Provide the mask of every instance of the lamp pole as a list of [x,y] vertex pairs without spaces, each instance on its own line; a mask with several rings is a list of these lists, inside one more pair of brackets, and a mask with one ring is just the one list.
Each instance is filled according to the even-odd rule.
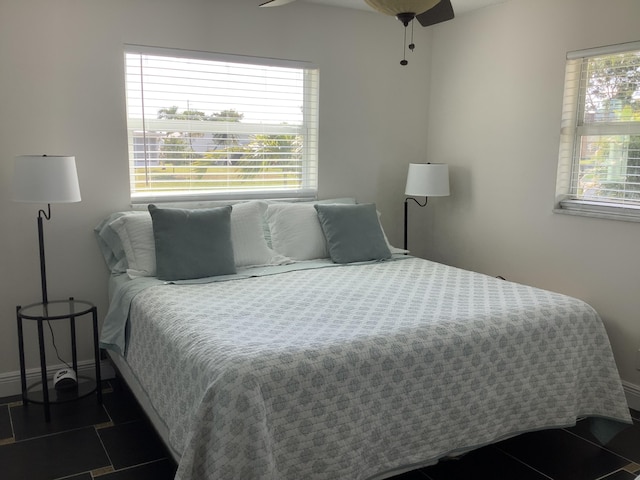
[[425,201],[423,205],[419,201],[412,197],[406,197],[404,203],[404,250],[408,250],[408,227],[407,229],[408,223],[408,200],[412,200],[421,207],[426,206],[428,201],[428,197],[425,197]]
[[51,209],[50,204],[47,204],[47,213],[43,209],[39,210],[37,220],[39,244],[40,269],[41,277],[42,298],[42,302],[45,306],[48,302],[46,274],[45,251],[44,247],[43,224],[43,217],[50,221],[51,215]]

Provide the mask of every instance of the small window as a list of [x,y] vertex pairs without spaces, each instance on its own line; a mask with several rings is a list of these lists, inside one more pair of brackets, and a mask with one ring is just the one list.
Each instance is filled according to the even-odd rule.
[[126,98],[131,198],[133,203],[146,202],[246,198],[287,198],[315,196],[317,189],[318,69],[308,63],[136,46],[126,46],[125,51]]
[[640,42],[568,53],[567,59],[556,197],[556,207],[560,212],[640,221]]

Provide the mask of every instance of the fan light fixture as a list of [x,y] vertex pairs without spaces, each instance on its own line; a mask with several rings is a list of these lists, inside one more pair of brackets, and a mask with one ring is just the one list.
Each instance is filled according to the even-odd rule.
[[[415,47],[413,40],[413,21],[416,16],[429,10],[438,4],[441,0],[365,0],[365,2],[375,10],[381,13],[394,16],[403,23],[405,28],[404,39],[404,43],[406,46],[406,29],[410,23],[412,24],[411,41],[408,46],[412,52]],[[406,57],[406,49],[405,47],[403,59],[400,63],[403,66],[408,64]]]
[[365,0],[367,4],[377,11],[388,15],[397,16],[400,14],[412,14],[413,17],[430,9],[440,2],[440,0]]
[[[454,18],[454,12],[451,4],[451,0],[364,0],[368,5],[378,12],[395,17],[402,22],[405,27],[404,34],[404,53],[403,60],[399,63],[403,66],[409,64],[406,59],[407,35],[407,28],[410,22],[412,27],[411,34],[411,41],[407,47],[412,51],[416,48],[413,42],[413,20],[417,19],[422,26],[426,27],[450,20]],[[261,7],[275,7],[285,5],[296,0],[264,0],[258,5]]]
[[291,3],[296,0],[267,0],[262,3],[258,5],[261,7],[275,7],[285,5],[289,3]]

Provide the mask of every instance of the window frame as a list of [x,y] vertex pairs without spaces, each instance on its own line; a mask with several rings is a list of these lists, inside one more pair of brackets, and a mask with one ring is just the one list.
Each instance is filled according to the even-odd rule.
[[[132,204],[198,202],[228,200],[265,199],[307,199],[316,197],[318,186],[319,72],[318,66],[309,62],[258,57],[148,46],[124,44],[124,62],[126,113],[128,148],[129,189]],[[187,188],[165,191],[135,191],[135,168],[140,159],[136,152],[135,143],[140,137],[133,133],[142,129],[144,137],[150,132],[173,131],[165,127],[159,130],[159,119],[143,113],[143,118],[130,118],[127,56],[130,54],[178,58],[229,63],[260,67],[271,67],[301,70],[303,80],[302,95],[303,99],[302,116],[302,123],[298,125],[252,122],[236,122],[233,127],[239,131],[251,132],[253,127],[260,125],[260,133],[266,135],[298,135],[303,138],[301,150],[300,173],[300,185],[296,188],[287,188],[282,182],[278,188],[269,187],[249,189],[241,188],[213,189],[208,190]],[[144,169],[150,168],[147,153],[152,148],[145,137],[144,141]],[[214,122],[199,122],[202,128],[211,128],[214,133]],[[167,120],[165,125],[176,124],[185,121],[181,120]],[[140,82],[144,92],[144,84],[140,74]]]
[[627,201],[616,202],[611,200],[599,201],[595,198],[580,198],[576,191],[578,183],[576,179],[579,170],[575,163],[579,161],[582,137],[601,135],[606,131],[608,135],[640,135],[640,122],[628,122],[592,123],[582,124],[580,119],[586,105],[586,99],[583,93],[586,89],[581,85],[583,77],[583,65],[585,60],[606,55],[613,55],[623,53],[640,52],[640,41],[638,41],[568,52],[566,58],[565,77],[558,163],[554,212],[559,213],[636,222],[640,222],[640,202],[636,203]]

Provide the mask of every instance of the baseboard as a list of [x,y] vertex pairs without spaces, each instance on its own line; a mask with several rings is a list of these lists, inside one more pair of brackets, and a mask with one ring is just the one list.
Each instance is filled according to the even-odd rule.
[[623,381],[622,382],[626,397],[629,407],[635,410],[640,411],[640,386]]
[[[17,395],[21,395],[21,390],[20,371],[0,374],[0,398]],[[78,362],[78,375],[91,378],[95,378],[95,369],[93,360],[87,360]],[[102,380],[114,377],[114,369],[108,361],[104,360],[101,363],[101,376]],[[27,379],[27,386],[39,381],[41,373],[39,368],[27,369],[26,375]],[[52,378],[56,371],[64,367],[61,363],[60,365],[49,366],[47,372],[48,378]]]

